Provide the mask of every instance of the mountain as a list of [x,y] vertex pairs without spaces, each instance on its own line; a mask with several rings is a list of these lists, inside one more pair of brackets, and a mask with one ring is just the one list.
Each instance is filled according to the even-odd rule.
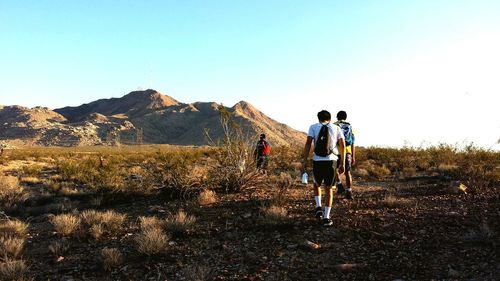
[[[216,140],[222,137],[223,133],[220,121],[219,109],[221,105],[214,102],[208,102],[182,103],[171,97],[150,89],[143,91],[134,91],[120,98],[101,99],[75,107],[65,107],[53,110],[41,107],[29,108],[18,106],[0,106],[0,142],[12,142],[33,145],[50,146],[54,145],[61,146],[99,145],[120,143],[131,144],[140,143],[190,145],[204,145],[208,143],[206,135],[207,130],[212,139]],[[244,134],[252,139],[256,139],[260,133],[265,133],[272,145],[282,145],[303,143],[305,139],[305,133],[293,129],[268,117],[249,103],[242,100],[232,107],[224,107],[226,111],[232,113],[233,121],[243,130]]]

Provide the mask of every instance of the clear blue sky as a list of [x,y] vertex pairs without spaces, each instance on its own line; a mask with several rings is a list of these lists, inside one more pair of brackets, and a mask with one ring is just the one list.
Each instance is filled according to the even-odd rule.
[[240,100],[247,100],[268,115],[303,132],[315,121],[315,113],[324,108],[334,113],[341,109],[346,110],[354,126],[360,145],[378,145],[401,146],[407,141],[416,146],[426,142],[459,143],[473,141],[485,147],[492,147],[500,138],[500,77],[500,1],[454,1],[437,0],[407,1],[241,1],[237,0],[217,1],[82,1],[60,0],[12,1],[0,0],[0,104],[40,105],[52,108],[89,102],[101,98],[118,97],[138,88],[154,88],[183,102],[216,101],[231,106]]

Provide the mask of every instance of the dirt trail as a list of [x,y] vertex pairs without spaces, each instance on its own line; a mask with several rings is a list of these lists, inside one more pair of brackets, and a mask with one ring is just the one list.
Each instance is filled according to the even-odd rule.
[[[31,237],[27,244],[25,255],[37,280],[151,280],[189,280],[189,276],[209,276],[209,280],[434,280],[493,280],[500,275],[500,205],[499,194],[494,190],[474,195],[447,195],[444,187],[432,178],[401,182],[358,183],[355,189],[355,199],[351,201],[336,195],[332,213],[334,227],[323,228],[312,215],[313,203],[312,187],[294,186],[290,188],[284,205],[288,212],[289,222],[278,226],[262,224],[263,208],[273,202],[276,186],[261,187],[236,194],[222,194],[214,205],[200,207],[188,202],[155,197],[113,203],[100,207],[128,214],[129,227],[115,238],[96,241],[80,241],[75,238],[67,238],[71,251],[59,262],[50,261],[47,248],[50,243],[59,239],[51,230],[50,224],[43,216],[32,218]],[[198,218],[196,227],[186,235],[172,236],[168,254],[150,257],[139,254],[135,248],[133,237],[137,233],[136,218],[142,215],[154,215],[163,218],[182,209]],[[110,273],[105,273],[100,266],[100,250],[105,247],[118,247],[125,256],[124,266]]]

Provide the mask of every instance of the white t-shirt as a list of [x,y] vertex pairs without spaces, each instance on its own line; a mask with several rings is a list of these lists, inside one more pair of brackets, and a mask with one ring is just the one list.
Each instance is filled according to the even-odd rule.
[[[344,139],[344,136],[339,126],[328,122],[330,141],[330,148],[333,153],[325,157],[319,156],[314,153],[313,156],[313,161],[337,161],[339,153],[337,147],[337,143],[339,139]],[[319,135],[321,128],[324,124],[320,123],[315,124],[311,125],[308,132],[308,136],[312,137],[315,145]]]

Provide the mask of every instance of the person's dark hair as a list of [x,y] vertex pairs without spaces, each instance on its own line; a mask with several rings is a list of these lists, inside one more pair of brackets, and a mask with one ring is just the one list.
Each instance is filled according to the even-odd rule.
[[260,139],[265,139],[266,137],[266,135],[265,134],[261,134],[260,137]]
[[331,119],[331,115],[328,111],[324,110],[321,110],[323,111],[318,112],[317,116],[319,121],[321,122],[326,121],[330,121]]
[[343,111],[339,111],[337,114],[337,120],[346,120],[347,118],[347,114],[346,112],[342,110]]

